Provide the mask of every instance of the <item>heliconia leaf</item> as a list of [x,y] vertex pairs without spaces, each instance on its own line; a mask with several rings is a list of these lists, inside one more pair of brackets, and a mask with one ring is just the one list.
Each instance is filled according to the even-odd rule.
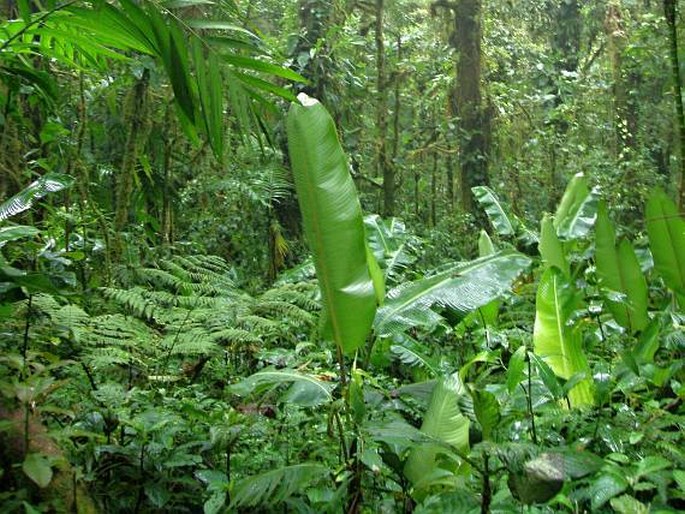
[[597,210],[598,196],[595,190],[590,190],[587,179],[582,173],[578,173],[572,178],[565,191],[554,217],[554,225],[560,238],[566,240],[575,239],[586,236],[594,224]]
[[326,466],[314,463],[304,463],[275,469],[261,474],[240,479],[233,488],[231,507],[232,511],[240,507],[256,507],[262,505],[272,508],[295,494],[306,490],[312,483],[320,481],[328,476],[329,470]]
[[[464,452],[469,450],[469,420],[461,412],[458,405],[459,396],[466,394],[466,390],[457,372],[438,381],[433,390],[428,408],[424,416],[421,431],[439,442],[448,444]],[[415,484],[431,475],[439,465],[437,458],[441,450],[439,446],[432,445],[414,447],[409,455],[404,470],[406,477]]]
[[491,439],[493,430],[495,429],[501,418],[500,408],[496,398],[492,393],[486,390],[472,389],[471,394],[475,416],[481,426],[484,439]]
[[530,259],[524,255],[512,250],[506,250],[473,261],[457,264],[445,271],[434,276],[403,284],[389,291],[383,306],[379,308],[375,323],[376,331],[381,335],[390,335],[412,327],[421,326],[431,327],[442,318],[430,308],[437,306],[450,309],[464,315],[500,297],[508,291],[514,281],[530,264]]
[[333,341],[344,353],[351,354],[363,345],[370,332],[376,309],[375,287],[369,270],[369,259],[373,258],[367,247],[361,208],[355,187],[349,172],[347,159],[340,145],[333,120],[321,103],[301,94],[300,103],[292,104],[287,121],[288,147],[306,236],[312,251],[325,310],[323,336]]
[[511,394],[521,383],[525,377],[526,350],[526,346],[520,346],[510,358],[506,376],[507,388]]
[[395,218],[384,220],[379,215],[369,215],[364,218],[364,223],[367,235],[369,247],[382,270],[386,279],[391,277],[411,264],[417,259],[409,251],[408,244],[409,240],[404,223]]
[[485,230],[481,230],[478,243],[479,252],[479,256],[484,257],[496,253],[496,250],[492,241],[488,234]]
[[51,193],[57,192],[72,186],[75,180],[68,175],[55,173],[48,173],[32,183],[23,190],[18,193],[11,198],[0,204],[0,221],[4,220],[31,208],[34,202],[42,198]]
[[234,394],[245,396],[258,389],[271,387],[283,384],[289,385],[285,395],[281,397],[282,401],[299,405],[305,407],[314,407],[331,401],[334,384],[320,380],[314,376],[289,369],[273,369],[269,368],[252,375],[229,387]]
[[625,297],[625,301],[616,301],[608,297],[606,303],[607,307],[619,324],[625,328],[634,332],[644,329],[648,323],[647,304],[648,296],[647,285],[634,250],[629,241],[623,240],[616,248],[615,239],[615,232],[607,212],[605,202],[600,202],[595,230],[595,260],[598,278],[601,286],[610,293],[617,293]]
[[510,219],[496,194],[487,186],[472,187],[472,191],[476,199],[483,207],[494,229],[499,235],[508,236],[514,235],[515,231],[515,222]]
[[570,277],[570,268],[564,252],[562,244],[557,235],[552,219],[549,215],[545,214],[541,223],[541,232],[539,246],[539,250],[542,258],[547,266],[555,266],[565,274],[565,276]]
[[685,222],[672,201],[662,190],[656,190],[649,198],[646,210],[646,223],[650,247],[654,260],[655,268],[668,287],[680,295],[685,295]]
[[[589,366],[582,348],[582,339],[578,328],[569,325],[571,316],[576,308],[577,302],[577,293],[572,285],[556,267],[547,269],[541,277],[536,298],[536,314],[533,338],[535,354],[542,358],[559,377],[568,380],[578,373],[585,372],[589,375]],[[568,394],[572,407],[594,404],[591,379],[586,379],[579,382]]]
[[36,228],[31,226],[17,225],[18,226],[0,227],[0,249],[9,242],[22,238],[37,235],[40,231]]

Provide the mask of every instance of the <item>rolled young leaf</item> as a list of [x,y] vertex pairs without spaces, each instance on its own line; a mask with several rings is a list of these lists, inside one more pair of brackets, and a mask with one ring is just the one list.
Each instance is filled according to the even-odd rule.
[[347,159],[340,145],[333,120],[321,103],[304,95],[299,96],[301,104],[293,103],[288,114],[287,127],[289,153],[306,236],[312,251],[324,305],[323,337],[332,340],[345,353],[350,354],[363,345],[370,331],[376,308],[376,298],[369,263],[373,256],[367,249],[361,208],[355,187],[349,172]]

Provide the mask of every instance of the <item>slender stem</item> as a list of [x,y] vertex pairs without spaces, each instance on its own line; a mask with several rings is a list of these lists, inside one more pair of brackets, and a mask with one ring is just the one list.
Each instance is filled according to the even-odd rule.
[[27,309],[24,332],[22,349],[23,367],[22,374],[24,375],[26,373],[27,365],[27,357],[29,341],[29,333],[31,321],[32,309],[32,303],[33,295],[30,294],[28,298]]
[[492,499],[492,491],[490,482],[489,477],[489,456],[486,454],[484,454],[483,459],[483,471],[482,475],[483,479],[482,491],[481,510],[481,514],[489,514],[490,510],[490,506]]
[[532,437],[534,444],[538,444],[535,422],[535,416],[532,403],[532,375],[530,358],[528,358],[528,393],[527,395],[529,412],[531,420],[531,427]]

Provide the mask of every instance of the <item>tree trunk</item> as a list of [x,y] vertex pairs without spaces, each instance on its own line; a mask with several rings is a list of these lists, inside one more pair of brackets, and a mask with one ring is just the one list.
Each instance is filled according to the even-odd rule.
[[376,116],[377,135],[376,140],[376,166],[377,176],[383,176],[383,216],[388,217],[394,216],[395,202],[395,181],[394,170],[389,160],[387,145],[387,136],[388,84],[385,57],[385,46],[383,34],[383,28],[384,0],[376,0],[375,40],[376,52],[377,81]]
[[462,203],[464,210],[473,214],[478,214],[471,188],[478,185],[489,185],[488,160],[490,137],[490,114],[483,104],[481,88],[481,30],[482,0],[460,0],[456,3],[440,2],[434,5],[447,7],[453,11],[455,16],[454,32],[450,38],[457,52],[456,81],[456,90],[452,99],[454,103],[453,110],[458,115],[460,128],[458,136],[459,146],[459,160],[461,175],[461,189]]
[[669,38],[673,80],[674,84],[677,129],[679,137],[680,155],[680,169],[679,186],[678,207],[681,212],[685,209],[685,116],[682,97],[682,88],[680,76],[676,19],[676,4],[675,0],[664,0],[664,10],[669,32]]

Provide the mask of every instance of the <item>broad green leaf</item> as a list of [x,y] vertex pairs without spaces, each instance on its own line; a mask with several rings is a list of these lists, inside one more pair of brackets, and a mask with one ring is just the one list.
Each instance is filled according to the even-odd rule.
[[541,232],[539,246],[540,255],[547,266],[555,266],[564,273],[566,277],[570,277],[570,269],[562,244],[557,235],[552,219],[549,215],[545,214],[541,223]]
[[507,388],[510,394],[513,392],[525,378],[526,350],[526,346],[520,346],[510,358],[507,373]]
[[597,511],[612,498],[617,496],[622,493],[628,488],[629,484],[626,478],[622,475],[621,470],[613,468],[601,470],[599,477],[591,483],[589,490],[591,501],[591,507],[593,512]]
[[[457,373],[455,373],[438,381],[434,387],[429,406],[425,414],[421,429],[423,433],[442,443],[453,446],[462,452],[467,452],[469,448],[469,421],[461,412],[458,405],[458,396],[466,394],[466,390]],[[418,483],[426,477],[432,474],[440,466],[437,458],[441,451],[440,447],[435,445],[417,446],[411,451],[406,463],[404,471],[407,478],[413,483]]]
[[508,236],[514,235],[515,231],[515,220],[513,223],[510,219],[496,194],[488,186],[477,186],[471,188],[475,198],[483,207],[494,229],[499,235]]
[[649,508],[633,497],[626,494],[611,499],[610,504],[616,513],[621,514],[646,514],[651,511]]
[[381,335],[389,335],[412,327],[421,326],[432,327],[442,318],[430,308],[437,306],[450,309],[464,315],[500,297],[508,291],[514,281],[530,264],[529,258],[513,250],[505,250],[492,255],[468,262],[456,264],[451,268],[434,276],[401,285],[389,291],[383,306],[379,308],[375,323],[377,332]]
[[473,401],[473,407],[476,418],[480,424],[482,429],[484,439],[491,439],[493,430],[495,429],[501,417],[499,404],[495,396],[488,391],[475,389],[471,393]]
[[685,221],[679,214],[675,205],[663,191],[657,190],[649,198],[646,210],[646,222],[650,248],[653,255],[655,268],[661,276],[668,287],[680,295],[685,295]]
[[415,261],[415,257],[410,253],[408,248],[410,239],[406,231],[405,224],[396,218],[385,220],[376,214],[364,217],[364,221],[369,247],[382,270],[386,279],[395,275]]
[[[577,305],[577,293],[574,288],[557,268],[546,269],[540,280],[536,298],[536,314],[533,339],[535,353],[545,361],[559,377],[568,380],[577,373],[585,372],[589,375],[589,367],[582,349],[581,335],[578,329],[570,325],[571,316]],[[569,393],[569,398],[573,407],[593,404],[592,381],[585,379],[575,386]]]
[[570,240],[584,237],[590,230],[594,224],[597,210],[598,196],[596,192],[590,190],[587,179],[582,173],[578,173],[572,179],[567,187],[554,217],[554,225],[560,238],[564,240]]
[[34,202],[51,193],[57,192],[72,186],[74,181],[73,178],[67,175],[55,173],[48,173],[32,183],[27,187],[0,205],[0,221],[4,220],[31,208]]
[[247,395],[258,389],[262,389],[285,384],[290,385],[285,394],[281,397],[281,401],[292,403],[306,407],[312,407],[332,401],[332,392],[336,385],[321,380],[311,375],[304,374],[295,370],[283,369],[278,370],[272,369],[267,369],[256,373],[229,387],[233,393],[243,396]]
[[615,232],[607,213],[605,203],[600,202],[595,230],[596,235],[595,246],[595,257],[597,273],[601,286],[608,291],[618,293],[626,297],[626,301],[617,301],[607,298],[607,306],[618,323],[625,328],[634,332],[644,329],[648,323],[647,306],[647,286],[634,250],[632,246],[627,240],[622,240],[617,249],[615,242]]
[[31,237],[41,232],[34,227],[21,225],[15,225],[17,226],[0,227],[0,249],[9,242],[26,237]]
[[36,453],[28,453],[22,465],[22,469],[29,478],[41,488],[44,488],[48,486],[52,480],[53,474],[51,466],[48,460],[44,455]]
[[549,365],[539,356],[532,352],[528,352],[528,357],[538,371],[538,374],[543,383],[554,399],[561,399],[563,396],[563,388],[561,385],[557,376]]
[[478,243],[479,252],[479,256],[484,257],[496,253],[496,250],[492,241],[488,234],[485,230],[481,230]]
[[349,172],[348,163],[337,136],[334,122],[326,110],[318,101],[302,96],[300,104],[292,104],[287,121],[288,147],[306,236],[312,251],[325,310],[323,336],[330,339],[347,354],[353,353],[366,342],[376,310],[376,300],[374,284],[369,270],[367,246],[361,208],[355,187]]
[[237,481],[232,490],[231,510],[247,507],[267,506],[273,508],[295,494],[305,492],[313,483],[328,479],[330,471],[327,467],[320,464],[310,463],[305,463],[283,467]]

